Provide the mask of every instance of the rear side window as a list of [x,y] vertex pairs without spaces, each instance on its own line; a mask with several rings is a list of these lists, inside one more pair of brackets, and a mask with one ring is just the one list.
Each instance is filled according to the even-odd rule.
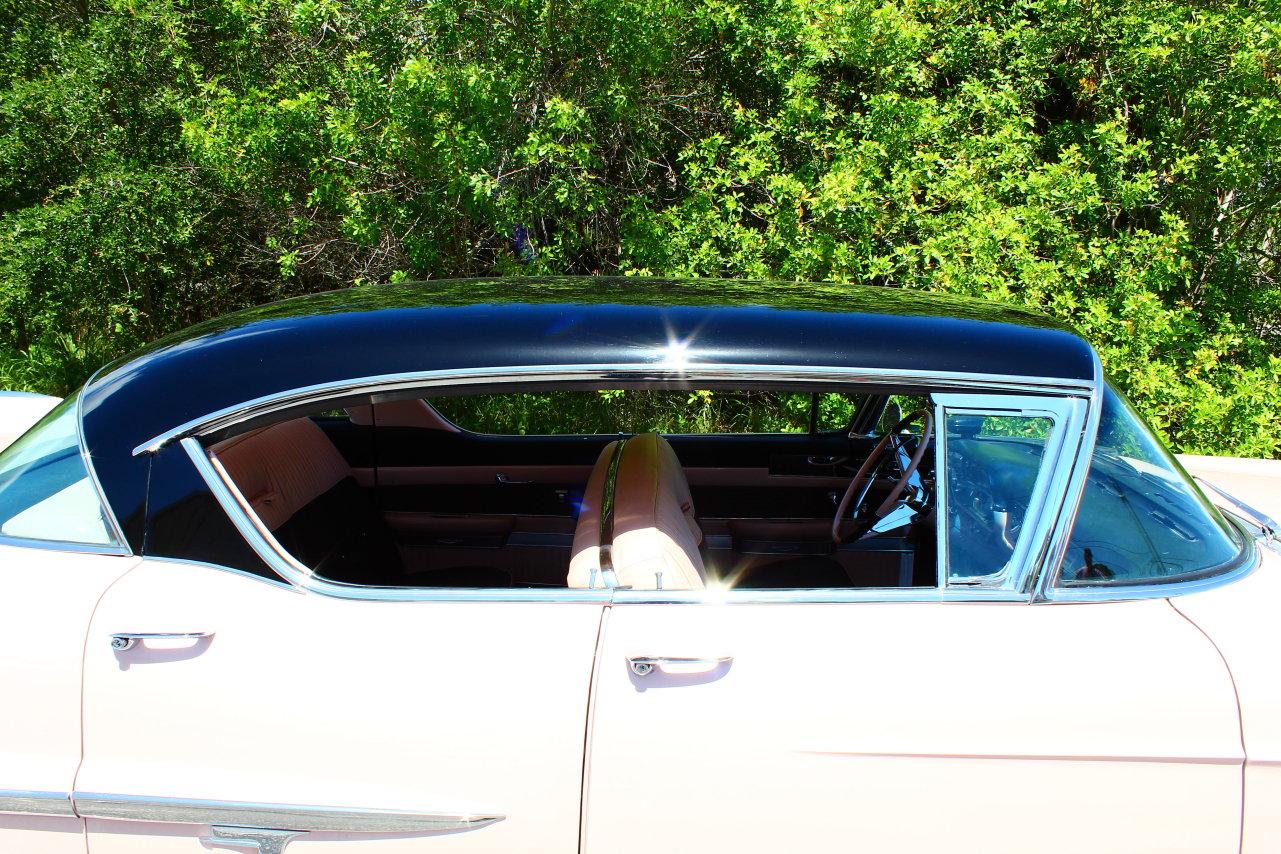
[[670,434],[761,433],[800,433],[846,429],[867,396],[858,394],[755,391],[614,389],[610,390],[497,393],[431,398],[428,403],[453,424],[472,433],[507,435],[635,434],[651,432]]
[[1184,471],[1119,395],[1109,387],[1105,392],[1098,438],[1060,580],[1063,586],[1116,586],[1184,580],[1211,575],[1236,563],[1242,553],[1242,544],[1225,520],[1194,486]]
[[13,538],[101,546],[119,545],[104,517],[103,509],[81,453],[77,428],[77,399],[74,395],[57,406],[30,430],[0,454],[0,535]]

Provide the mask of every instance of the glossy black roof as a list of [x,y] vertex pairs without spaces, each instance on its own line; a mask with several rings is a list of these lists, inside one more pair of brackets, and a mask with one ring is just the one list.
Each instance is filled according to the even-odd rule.
[[83,404],[85,440],[108,498],[122,519],[145,486],[145,471],[132,449],[179,425],[249,400],[306,386],[403,372],[544,365],[589,365],[651,362],[674,341],[685,342],[690,363],[800,366],[1009,375],[1089,382],[1094,379],[1094,356],[1088,344],[1059,324],[1037,313],[993,303],[885,288],[799,283],[583,277],[458,280],[355,288],[295,298],[228,315],[166,338],[104,369],[85,389]]

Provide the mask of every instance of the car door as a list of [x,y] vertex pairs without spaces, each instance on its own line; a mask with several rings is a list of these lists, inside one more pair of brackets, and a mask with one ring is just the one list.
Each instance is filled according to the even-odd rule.
[[[934,589],[823,591],[708,591],[699,595],[617,590],[605,627],[593,704],[583,851],[590,854],[662,851],[771,851],[1232,852],[1239,847],[1242,749],[1233,684],[1214,646],[1164,599],[1048,605],[1029,605],[1016,572],[1040,535],[1039,516],[1081,430],[1080,405],[1055,406],[1005,397],[938,397],[940,505],[941,583]],[[983,539],[967,532],[980,519],[957,515],[974,504],[973,484],[960,478],[976,459],[997,466],[986,473],[1005,488],[998,515],[1013,547],[985,566]],[[1038,460],[1031,479],[1021,476],[1019,459]]]
[[94,606],[106,588],[136,561],[131,557],[73,553],[31,542],[25,547],[0,544],[0,570],[5,592],[0,599],[0,681],[5,698],[0,704],[0,851],[28,854],[84,854],[83,822],[73,813],[70,796],[81,751],[80,711],[81,669],[85,637]]
[[87,819],[90,854],[202,854],[212,849],[278,851],[288,842],[313,852],[494,852],[514,850],[573,851],[578,841],[583,744],[588,688],[602,605],[590,592],[562,598],[526,591],[526,601],[504,601],[503,591],[486,591],[488,599],[405,601],[331,597],[208,565],[146,559],[111,588],[95,612],[85,653],[84,758],[76,783],[77,810]]

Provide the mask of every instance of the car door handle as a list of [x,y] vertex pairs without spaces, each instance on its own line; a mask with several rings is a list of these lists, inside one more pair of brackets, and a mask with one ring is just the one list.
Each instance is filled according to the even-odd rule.
[[643,655],[627,657],[629,667],[634,674],[642,677],[647,676],[657,670],[669,675],[695,675],[707,673],[731,662],[734,658],[730,655],[698,657],[658,656]]
[[110,644],[112,649],[118,652],[127,651],[140,643],[144,644],[151,640],[164,641],[198,641],[213,637],[213,632],[156,633],[127,632],[118,632],[111,635]]
[[849,458],[845,456],[823,455],[813,455],[805,457],[807,464],[811,466],[822,467],[828,467],[837,465],[846,461]]
[[500,472],[495,475],[495,480],[498,484],[507,485],[531,485],[535,482],[531,480],[513,480],[505,473]]

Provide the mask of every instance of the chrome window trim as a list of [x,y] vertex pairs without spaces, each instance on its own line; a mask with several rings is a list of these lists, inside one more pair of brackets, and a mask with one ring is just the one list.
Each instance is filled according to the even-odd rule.
[[[935,473],[937,512],[938,584],[947,589],[965,588],[1012,591],[1024,597],[1036,574],[1053,531],[1054,509],[1061,504],[1079,442],[1072,441],[1086,419],[1084,402],[1062,397],[1053,398],[998,394],[959,394],[944,393],[935,395]],[[1032,526],[1021,534],[1011,557],[999,572],[965,581],[953,581],[948,571],[948,503],[946,450],[947,418],[951,414],[971,414],[998,417],[1043,418],[1052,421],[1052,432],[1046,442],[1042,459],[1028,504],[1027,517],[1033,520]]]
[[423,601],[604,603],[610,600],[610,590],[510,588],[397,588],[351,585],[322,579],[288,553],[261,522],[220,464],[211,458],[195,437],[186,437],[181,443],[197,470],[246,542],[282,578],[297,588],[335,598],[374,601]]
[[1103,585],[1071,587],[1060,585],[1059,581],[1071,536],[1084,494],[1085,485],[1093,458],[1102,413],[1105,382],[1101,362],[1095,351],[1095,386],[1089,401],[1088,417],[1078,450],[1075,455],[1074,467],[1052,540],[1047,560],[1043,561],[1033,588],[1033,602],[1062,603],[1127,601],[1136,599],[1167,598],[1205,591],[1229,584],[1251,573],[1262,562],[1261,547],[1253,534],[1241,523],[1230,521],[1243,541],[1242,549],[1237,559],[1222,566],[1209,575],[1160,583],[1107,586]]
[[0,789],[0,814],[10,814],[40,816],[76,817],[70,792],[54,792]]
[[740,590],[711,588],[703,590],[638,590],[615,588],[612,605],[643,604],[683,604],[721,606],[726,605],[806,604],[848,604],[890,602],[911,603],[974,602],[1009,603],[1027,603],[1028,594],[1007,590],[976,588],[957,588],[942,590],[936,587],[909,587],[905,588],[816,588],[794,589],[744,589]]
[[327,400],[356,394],[418,390],[422,385],[453,386],[501,382],[644,381],[716,381],[720,380],[830,383],[837,385],[929,385],[939,388],[1003,390],[1014,393],[1020,392],[1089,395],[1093,390],[1090,381],[1010,375],[971,374],[942,371],[886,371],[871,369],[782,365],[774,366],[731,364],[673,364],[656,361],[652,363],[577,365],[544,365],[433,370],[362,377],[302,387],[260,397],[212,412],[174,427],[133,449],[133,456],[154,453],[173,441],[229,427],[241,422],[303,403],[322,403]]
[[1214,574],[1192,579],[1173,580],[1169,582],[1115,586],[1109,587],[1101,585],[1073,587],[1053,586],[1046,591],[1043,601],[1052,603],[1108,602],[1155,598],[1170,598],[1207,591],[1230,584],[1254,572],[1261,563],[1261,544],[1244,533],[1245,542],[1241,559]]
[[83,463],[88,473],[89,478],[99,502],[102,514],[111,535],[125,554],[133,554],[132,550],[113,509],[107,500],[87,446],[84,433],[83,412],[85,393],[89,386],[103,370],[103,366],[93,373],[77,393],[76,408],[76,421],[77,439]]
[[1092,348],[1094,367],[1094,380],[1087,404],[1086,419],[1073,453],[1071,470],[1067,474],[1063,499],[1042,556],[1037,565],[1036,576],[1032,581],[1032,602],[1048,601],[1048,592],[1053,586],[1065,559],[1070,538],[1084,493],[1085,484],[1093,455],[1102,413],[1105,379],[1100,357]]
[[494,813],[413,812],[381,809],[279,804],[95,793],[75,791],[71,799],[76,814],[83,818],[206,825],[231,825],[239,827],[346,833],[417,833],[476,828],[504,820],[505,815]]
[[96,545],[59,540],[51,540],[17,537],[0,534],[0,545],[13,547],[93,555],[119,557],[130,557],[135,555],[127,546]]

